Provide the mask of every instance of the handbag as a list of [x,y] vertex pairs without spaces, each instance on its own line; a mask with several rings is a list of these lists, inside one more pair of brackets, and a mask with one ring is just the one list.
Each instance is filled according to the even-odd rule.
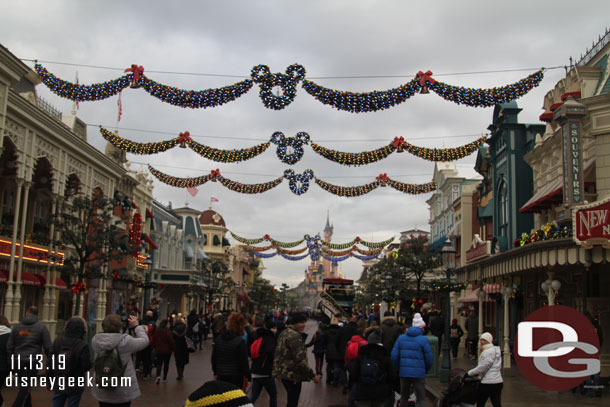
[[192,339],[187,336],[185,337],[186,341],[187,351],[190,353],[194,353],[195,351],[196,350],[193,342]]

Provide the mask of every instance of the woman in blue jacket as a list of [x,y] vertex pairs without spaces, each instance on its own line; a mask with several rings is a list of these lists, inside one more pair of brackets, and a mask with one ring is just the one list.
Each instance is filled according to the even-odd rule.
[[415,389],[417,407],[425,407],[425,377],[427,372],[433,365],[434,357],[428,339],[423,334],[423,330],[425,323],[418,312],[413,318],[412,326],[407,330],[406,334],[401,335],[397,340],[393,348],[391,355],[391,359],[395,369],[398,370],[401,386],[401,396],[400,407],[407,407],[410,393],[411,385],[413,385]]

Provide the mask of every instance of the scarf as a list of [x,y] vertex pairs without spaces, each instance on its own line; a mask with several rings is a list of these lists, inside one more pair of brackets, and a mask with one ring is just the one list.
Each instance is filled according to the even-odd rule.
[[494,346],[492,345],[494,344],[488,343],[487,344],[481,347],[480,347],[479,351],[478,360],[480,361],[481,356],[483,352],[484,351]]

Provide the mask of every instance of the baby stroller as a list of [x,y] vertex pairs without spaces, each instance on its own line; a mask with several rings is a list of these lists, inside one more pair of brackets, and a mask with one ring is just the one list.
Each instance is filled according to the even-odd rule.
[[450,371],[449,384],[447,390],[443,391],[441,396],[435,402],[435,407],[465,406],[470,405],[476,405],[477,393],[480,382],[480,380],[475,378],[466,376],[466,372],[462,369],[456,368]]

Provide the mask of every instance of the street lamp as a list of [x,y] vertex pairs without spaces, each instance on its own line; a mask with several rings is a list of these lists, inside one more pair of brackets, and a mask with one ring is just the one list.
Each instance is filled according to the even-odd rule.
[[[449,376],[451,368],[450,351],[449,337],[450,315],[451,310],[450,299],[450,291],[447,287],[446,294],[446,306],[443,338],[442,351],[442,361],[440,371],[440,383],[449,383]],[[448,237],[441,251],[441,256],[442,266],[446,273],[446,282],[448,286],[451,284],[451,274],[455,267],[455,263],[456,251],[453,247],[452,241]]]

